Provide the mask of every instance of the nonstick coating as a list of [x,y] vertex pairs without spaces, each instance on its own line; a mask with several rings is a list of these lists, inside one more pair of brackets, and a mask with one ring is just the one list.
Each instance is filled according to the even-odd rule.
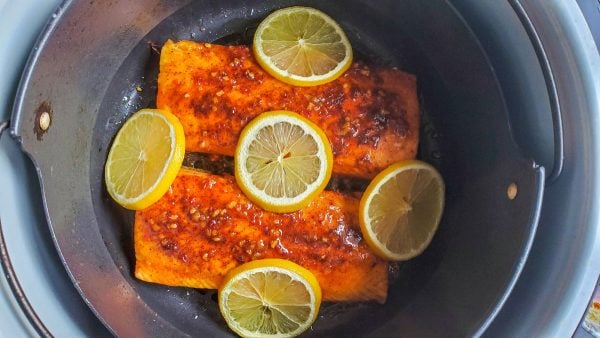
[[[436,165],[447,183],[446,209],[440,228],[429,248],[420,256],[403,264],[396,271],[385,306],[369,303],[325,304],[317,321],[306,336],[464,336],[480,332],[489,322],[510,290],[525,259],[535,228],[541,200],[543,170],[522,156],[512,141],[501,91],[494,74],[474,35],[448,1],[369,1],[249,1],[183,1],[149,2],[145,7],[134,2],[67,3],[39,45],[40,52],[32,57],[21,93],[15,132],[39,169],[50,226],[59,251],[76,286],[101,320],[119,336],[221,336],[230,334],[217,309],[215,292],[150,284],[136,280],[132,272],[135,264],[132,233],[133,213],[118,207],[109,197],[103,184],[104,164],[111,141],[125,119],[140,108],[154,107],[160,46],[168,39],[231,43],[248,43],[257,24],[272,10],[291,5],[307,5],[321,9],[337,20],[348,34],[358,60],[394,66],[417,75],[423,114],[419,158]],[[34,134],[35,111],[44,103],[53,111],[53,127],[44,135]],[[519,184],[518,198],[513,201],[506,199],[506,186],[513,181]]]
[[[141,108],[156,106],[157,79],[160,50],[166,39],[187,40],[225,44],[243,44],[250,45],[255,29],[267,13],[282,3],[263,3],[259,6],[209,10],[204,4],[194,3],[171,15],[143,38],[121,65],[111,83],[102,103],[96,128],[98,148],[103,149],[92,157],[90,184],[103,194],[93,196],[97,215],[107,226],[100,229],[104,237],[119,245],[111,253],[116,262],[127,267],[124,276],[137,285],[137,290],[143,300],[161,315],[187,332],[198,332],[204,325],[196,316],[202,316],[217,324],[220,329],[228,331],[216,304],[217,296],[215,290],[198,290],[187,288],[176,288],[140,282],[131,277],[135,261],[133,243],[133,212],[125,211],[110,199],[103,185],[103,165],[112,139],[126,118]],[[406,70],[410,68],[408,56],[401,50],[410,51],[401,38],[395,37],[402,45],[386,43],[385,34],[381,34],[381,27],[375,25],[375,14],[365,13],[364,7],[342,12],[331,6],[320,7],[328,13],[335,13],[336,20],[342,22],[354,49],[355,58],[372,63],[398,66]],[[359,335],[372,329],[364,326],[364,322],[374,322],[385,313],[385,309],[377,304],[365,302],[352,304],[324,303],[312,332],[316,335]],[[392,278],[399,273],[397,266],[391,272]],[[346,331],[340,331],[341,323],[346,323]],[[439,152],[435,152],[436,162],[440,160]]]

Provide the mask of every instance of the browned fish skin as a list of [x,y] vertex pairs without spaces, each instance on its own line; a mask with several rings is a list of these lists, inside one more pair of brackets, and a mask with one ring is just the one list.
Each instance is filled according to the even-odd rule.
[[183,169],[166,195],[151,207],[136,212],[134,230],[136,262],[135,276],[141,280],[174,286],[184,286],[198,288],[218,288],[223,278],[230,269],[250,260],[265,258],[282,258],[291,260],[305,267],[315,274],[322,288],[324,301],[351,301],[374,300],[382,303],[386,300],[388,286],[387,263],[373,254],[362,239],[358,225],[358,199],[333,192],[325,192],[305,209],[291,214],[277,214],[268,212],[252,204],[238,188],[232,176],[224,177]]
[[162,48],[158,81],[157,107],[170,108],[183,124],[186,136],[186,150],[190,152],[204,152],[230,156],[234,154],[239,134],[248,121],[263,112],[273,110],[290,110],[302,114],[321,127],[329,138],[334,154],[334,173],[366,178],[371,178],[391,163],[401,160],[415,158],[417,149],[419,133],[419,109],[416,91],[416,80],[414,76],[393,68],[372,68],[356,61],[347,72],[336,80],[324,85],[312,87],[295,87],[276,80],[261,69],[247,46],[225,46],[185,41],[174,43],[169,39]]

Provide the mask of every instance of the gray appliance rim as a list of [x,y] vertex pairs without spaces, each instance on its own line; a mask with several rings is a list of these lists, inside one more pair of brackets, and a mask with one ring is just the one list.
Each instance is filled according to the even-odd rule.
[[484,336],[572,336],[586,310],[600,274],[600,62],[598,51],[591,32],[577,3],[558,0],[540,2],[521,1],[540,38],[555,78],[562,117],[565,148],[564,168],[557,180],[546,187],[539,226],[529,257],[513,291],[495,320],[487,330]]
[[[579,234],[578,241],[569,246],[569,254],[562,259],[554,258],[563,267],[570,262],[568,270],[574,273],[560,281],[563,296],[552,301],[561,305],[552,310],[547,310],[548,304],[530,303],[531,313],[536,312],[545,320],[545,324],[535,324],[529,320],[521,326],[523,332],[541,332],[557,334],[559,332],[573,332],[573,315],[581,317],[586,301],[590,297],[598,275],[600,263],[600,246],[599,207],[600,203],[596,197],[600,193],[598,176],[599,160],[599,137],[597,131],[585,129],[580,135],[590,138],[578,145],[576,138],[570,139],[577,148],[577,154],[586,160],[587,163],[567,165],[566,170],[547,193],[544,203],[543,214],[562,202],[563,189],[569,182],[587,180],[581,195],[590,199],[579,201],[582,208],[590,208],[579,217],[581,226],[585,234]],[[597,59],[597,50],[585,21],[577,5],[558,0],[552,0],[538,6],[532,2],[526,4],[530,13],[537,13],[538,28],[547,44],[552,44],[552,37],[566,37],[567,48],[561,52],[555,49],[550,53],[552,64],[559,65],[561,61],[566,61],[562,67],[553,68],[557,73],[565,76],[570,81],[560,82],[561,97],[568,99],[561,101],[561,107],[567,111],[577,111],[567,120],[579,117],[590,127],[598,125],[598,118],[600,109],[600,80],[592,74],[600,74],[600,65]],[[488,331],[492,336],[497,324],[502,322],[504,316],[512,306],[528,306],[523,302],[515,299],[525,283],[529,289],[534,282],[539,282],[539,268],[534,268],[530,258],[514,291],[501,311],[499,317]],[[537,253],[543,250],[548,244],[538,244],[538,238],[545,235],[538,232],[533,250]],[[560,224],[561,218],[541,220]],[[570,97],[578,97],[577,102],[568,102]],[[581,178],[575,177],[582,172],[588,174]],[[556,19],[555,24],[550,24],[550,18]],[[536,298],[541,302],[548,301],[540,297]],[[574,256],[580,258],[573,263]],[[577,296],[569,300],[567,296]],[[569,134],[569,138],[577,136]],[[569,72],[572,76],[566,76]],[[577,108],[581,110],[570,110]]]

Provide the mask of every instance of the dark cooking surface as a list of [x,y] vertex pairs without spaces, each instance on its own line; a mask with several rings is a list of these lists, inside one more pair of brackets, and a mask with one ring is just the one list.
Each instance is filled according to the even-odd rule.
[[[133,244],[133,212],[125,211],[113,202],[103,188],[103,165],[113,137],[125,119],[140,108],[156,106],[157,79],[160,48],[167,39],[180,40],[187,39],[225,44],[250,44],[256,27],[265,16],[264,11],[255,10],[253,14],[243,20],[233,19],[206,11],[205,6],[192,4],[165,20],[140,41],[118,70],[101,105],[97,124],[101,121],[111,121],[108,129],[96,127],[98,149],[102,150],[92,155],[91,174],[91,185],[104,193],[95,197],[96,215],[108,226],[101,229],[102,237],[117,245],[111,252],[114,260],[125,266],[124,277],[137,286],[137,290],[143,299],[172,323],[177,323],[183,331],[192,333],[206,325],[196,316],[204,314],[226,332],[227,327],[218,310],[215,290],[199,290],[161,286],[137,281],[132,274],[135,260]],[[325,303],[320,310],[319,319],[313,326],[316,334],[331,335],[335,333],[349,335],[364,330],[363,319],[374,323],[385,309],[375,303],[357,303],[353,304]],[[367,23],[375,20],[364,20],[360,26],[345,27],[353,46],[355,58],[371,63],[400,66],[404,69],[410,67],[407,54],[411,49],[402,45],[396,46],[396,51],[391,50],[373,26]],[[438,137],[421,140],[424,146],[432,149],[422,157],[429,162],[441,163],[439,152],[435,152]],[[356,327],[349,326],[349,330],[343,333],[337,330],[339,323],[357,323]],[[359,22],[354,18],[342,15],[335,18],[348,22]],[[202,167],[202,164],[192,163],[189,159],[202,156],[190,154],[187,163]],[[398,266],[394,265],[393,274],[398,275]]]
[[[363,304],[336,304],[325,306],[309,335],[376,336],[404,332],[408,335],[469,335],[485,326],[515,280],[535,229],[540,201],[542,170],[519,154],[510,136],[505,107],[494,76],[476,41],[452,8],[445,1],[380,1],[377,9],[366,3],[348,2],[341,9],[337,2],[302,2],[326,11],[344,27],[359,58],[372,62],[395,65],[417,75],[423,103],[423,125],[420,158],[438,166],[447,184],[446,212],[438,233],[424,254],[402,265],[385,305]],[[253,28],[271,9],[298,3],[289,1],[207,2],[189,4],[168,16],[180,3],[173,1],[157,4],[150,2],[142,8],[112,8],[107,4],[72,3],[39,57],[23,102],[16,132],[40,169],[51,226],[59,248],[76,284],[101,318],[120,335],[144,334],[163,335],[228,335],[214,301],[214,292],[168,287],[140,282],[132,278],[133,254],[131,228],[133,214],[118,207],[109,199],[102,185],[104,160],[110,141],[126,117],[138,109],[154,105],[157,55],[150,46],[160,46],[167,38],[212,41],[225,37],[227,42],[248,36]],[[49,102],[54,113],[53,128],[39,142],[31,127],[34,117],[30,113],[43,102]],[[511,181],[518,183],[519,193],[514,201],[506,199],[506,188]]]

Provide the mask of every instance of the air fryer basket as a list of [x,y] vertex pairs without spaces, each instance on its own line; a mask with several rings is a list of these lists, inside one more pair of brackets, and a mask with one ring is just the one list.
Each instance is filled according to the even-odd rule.
[[[229,43],[247,42],[258,22],[274,9],[297,4],[314,6],[332,15],[346,30],[358,59],[395,66],[417,75],[422,108],[422,137],[418,157],[438,167],[447,185],[446,208],[442,222],[432,244],[421,256],[401,264],[385,305],[369,304],[326,304],[308,336],[464,336],[482,332],[506,299],[526,258],[536,228],[543,193],[544,171],[517,143],[521,134],[513,134],[512,115],[505,99],[507,83],[498,77],[496,64],[460,12],[462,1],[350,1],[342,3],[333,1],[246,1],[171,1],[66,3],[30,62],[27,86],[21,89],[13,131],[39,168],[48,216],[56,244],[76,286],[100,318],[118,335],[172,336],[177,335],[222,336],[228,331],[216,308],[214,292],[149,284],[134,279],[132,272],[135,263],[132,234],[133,214],[114,205],[103,187],[103,165],[113,136],[126,118],[140,108],[154,106],[158,56],[156,51],[168,38]],[[37,108],[45,103],[53,113],[52,128],[39,139],[32,128]],[[509,184],[517,187],[515,199],[507,196]]]

